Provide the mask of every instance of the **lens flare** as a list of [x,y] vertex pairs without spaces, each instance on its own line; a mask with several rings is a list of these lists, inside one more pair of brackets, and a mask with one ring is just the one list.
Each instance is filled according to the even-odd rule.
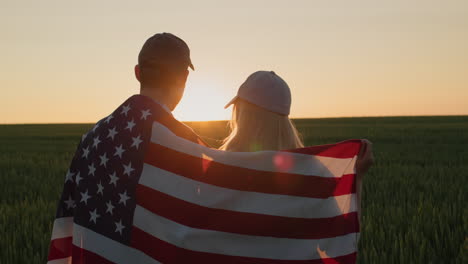
[[249,150],[251,152],[260,151],[262,150],[262,146],[260,144],[256,143],[252,143],[251,145],[250,143]]
[[273,160],[273,164],[274,164],[276,169],[281,172],[286,172],[290,170],[293,167],[294,163],[294,162],[291,156],[285,153],[282,153],[280,152],[274,156]]

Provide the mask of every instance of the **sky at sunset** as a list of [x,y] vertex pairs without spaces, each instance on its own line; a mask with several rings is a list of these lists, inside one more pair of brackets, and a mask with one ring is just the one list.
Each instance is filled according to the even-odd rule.
[[17,1],[0,1],[0,90],[0,123],[72,123],[95,122],[109,114],[129,96],[139,92],[139,84],[134,77],[133,70],[141,46],[148,37],[159,32],[171,32],[185,40],[190,48],[196,70],[190,73],[184,98],[174,113],[180,120],[217,120],[230,118],[230,110],[222,107],[235,95],[238,87],[253,72],[259,70],[273,70],[285,79],[292,91],[291,117],[397,116],[404,115],[468,115],[468,0],[424,1],[339,1],[331,0],[257,1],[253,0],[221,1],[106,1],[73,1],[59,0]]

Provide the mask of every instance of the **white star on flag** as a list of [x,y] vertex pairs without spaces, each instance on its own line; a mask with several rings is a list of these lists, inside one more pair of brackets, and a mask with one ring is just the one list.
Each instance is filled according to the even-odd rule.
[[130,105],[124,106],[126,105],[122,106],[122,109],[121,114],[124,114],[126,117],[128,112],[131,108],[130,107]]
[[112,113],[111,115],[108,116],[105,121],[107,123],[111,122],[110,121],[113,117]]
[[103,191],[104,187],[102,185],[100,181],[97,185],[98,188],[97,193],[98,194],[99,194],[103,195]]
[[128,175],[129,177],[131,176],[131,172],[134,170],[131,166],[131,162],[127,165],[124,164],[123,167],[124,165],[124,175]]
[[89,219],[90,223],[92,220],[95,224],[97,219],[97,218],[101,216],[98,214],[97,213],[97,209],[93,210],[95,211],[90,211],[90,221]]
[[72,183],[73,181],[73,179],[74,173],[70,172],[70,170],[68,170],[66,175],[66,179],[65,182],[71,181]]
[[64,201],[67,206],[67,209],[74,208],[75,206],[75,202],[72,198],[71,195],[70,195],[68,200]]
[[131,147],[136,147],[136,149],[138,149],[140,144],[144,141],[140,139],[140,135],[137,136],[139,137],[132,137],[132,142],[133,140]]
[[100,123],[97,123],[93,128],[92,130],[94,134],[95,132],[95,131],[100,125]]
[[82,135],[82,139],[80,140],[84,141],[86,138],[88,134],[89,133],[86,133]]
[[85,191],[87,192],[80,192],[81,194],[81,198],[80,202],[84,202],[87,206],[87,200],[91,198],[91,197],[92,196],[88,195],[88,190]]
[[119,203],[123,203],[125,207],[126,205],[126,201],[130,199],[129,195],[128,197],[127,195],[127,191],[124,191],[126,192],[120,194],[119,192],[119,194],[120,198]]
[[116,185],[118,178],[116,175],[116,172],[112,173],[114,174],[109,174],[110,180],[109,184],[114,184],[114,187],[116,187]]
[[133,121],[133,118],[131,121],[127,122],[127,127],[124,129],[127,129],[131,131],[132,131],[133,127],[137,124]]
[[95,176],[95,172],[96,168],[95,168],[93,163],[92,162],[90,166],[88,166],[89,171],[88,174],[88,175],[92,175]]
[[146,120],[148,116],[152,115],[151,114],[150,109],[146,109],[148,110],[143,110],[141,111],[142,115],[141,118],[142,120]]
[[99,156],[100,160],[100,165],[106,167],[106,165],[109,159],[108,160],[107,155],[105,152],[103,155]]
[[99,140],[99,136],[96,136],[93,140],[93,147],[97,149],[98,148],[98,144],[102,142]]
[[113,212],[114,206],[113,206],[111,201],[110,201],[106,203],[107,209],[106,208],[106,213],[110,213],[112,216]]
[[126,226],[122,225],[121,219],[119,222],[115,222],[116,226],[116,228],[115,232],[119,232],[120,234],[121,235],[122,235],[122,231],[125,227]]
[[89,151],[89,147],[84,148],[83,149],[82,148],[83,152],[82,159],[83,157],[87,159],[88,157]]
[[76,175],[75,180],[76,184],[79,185],[80,180],[84,178],[80,177],[80,173],[79,171]]
[[123,149],[122,144],[118,147],[115,147],[115,152],[114,156],[119,156],[119,158],[122,158],[122,155],[125,150]]
[[110,137],[113,141],[115,136],[117,133],[118,135],[118,133],[115,128],[111,128],[113,129],[108,129],[108,134],[107,138],[108,138]]

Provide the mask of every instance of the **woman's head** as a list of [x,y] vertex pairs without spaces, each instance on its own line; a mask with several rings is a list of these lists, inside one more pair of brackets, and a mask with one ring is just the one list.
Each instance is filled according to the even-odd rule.
[[249,76],[239,89],[237,96],[227,105],[234,104],[232,118],[230,123],[232,132],[225,140],[221,149],[231,151],[247,151],[276,150],[289,149],[303,147],[303,144],[296,129],[288,116],[290,111],[291,99],[290,89],[284,80],[273,72],[263,71],[258,71]]
[[279,114],[288,116],[290,112],[291,102],[291,95],[290,88],[284,80],[273,71],[257,71],[250,75],[243,84],[239,87],[237,95],[224,107],[226,108],[237,101],[239,98],[270,111]]

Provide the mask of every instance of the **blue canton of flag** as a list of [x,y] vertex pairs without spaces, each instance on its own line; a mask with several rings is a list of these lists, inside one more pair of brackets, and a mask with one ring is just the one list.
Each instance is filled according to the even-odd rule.
[[112,114],[98,122],[88,133],[83,136],[70,168],[67,173],[62,197],[57,214],[57,218],[70,216],[74,216],[75,223],[122,243],[128,243],[131,229],[133,214],[136,205],[135,188],[142,170],[144,151],[150,136],[150,121],[153,114],[151,108],[144,108],[147,103],[136,100],[128,100],[124,104],[115,110]]

